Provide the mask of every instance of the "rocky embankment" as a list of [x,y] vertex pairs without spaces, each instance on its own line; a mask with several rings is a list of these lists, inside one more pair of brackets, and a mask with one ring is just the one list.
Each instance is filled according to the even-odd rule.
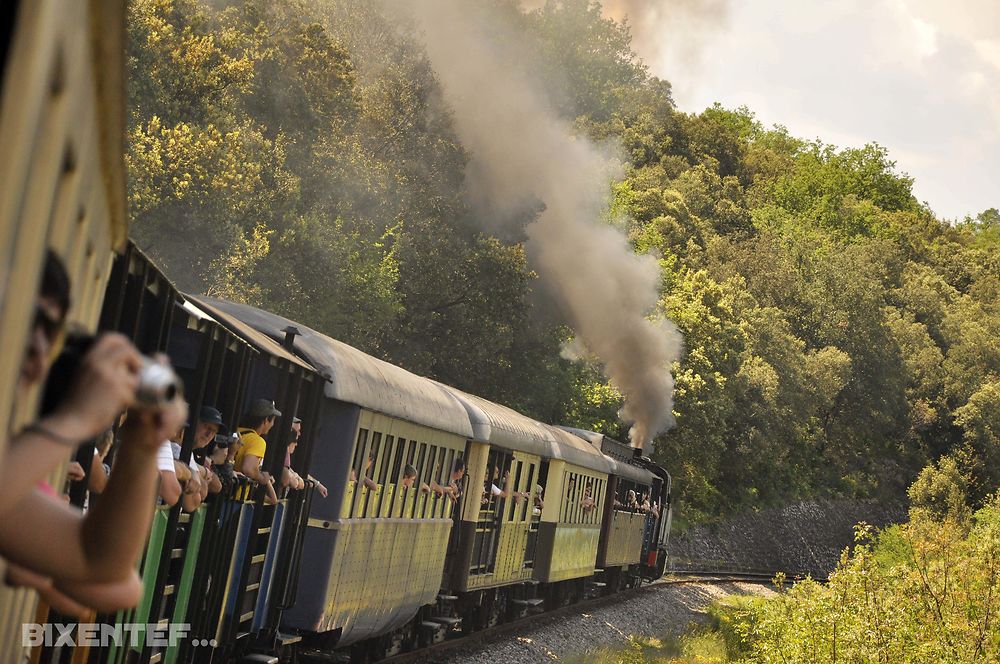
[[863,522],[879,527],[906,520],[906,509],[902,506],[850,500],[800,502],[788,506],[739,515],[719,524],[695,527],[670,538],[670,569],[741,570],[779,570],[791,573],[809,573],[815,577],[825,577],[835,568],[844,549],[853,544],[855,524]]

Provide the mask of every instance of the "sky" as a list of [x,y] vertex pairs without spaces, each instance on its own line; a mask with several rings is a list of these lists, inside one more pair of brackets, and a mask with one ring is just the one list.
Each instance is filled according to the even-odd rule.
[[798,137],[817,138],[840,147],[856,147],[873,141],[887,147],[899,170],[915,178],[914,193],[940,217],[955,220],[1000,205],[1000,0],[630,0],[619,10],[646,14],[635,19],[636,48],[655,74],[672,82],[679,109],[696,113],[717,101],[727,107],[748,106],[765,125],[782,124]]

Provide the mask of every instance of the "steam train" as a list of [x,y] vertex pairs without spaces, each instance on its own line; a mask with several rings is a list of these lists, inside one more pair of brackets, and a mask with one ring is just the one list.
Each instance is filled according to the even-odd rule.
[[[73,648],[39,647],[30,654],[33,662],[202,662],[294,660],[307,651],[349,650],[356,660],[372,660],[599,593],[611,593],[663,574],[670,526],[670,475],[631,448],[603,435],[541,423],[500,405],[408,372],[283,317],[242,304],[180,293],[144,253],[126,239],[123,99],[124,3],[118,0],[38,0],[9,4],[0,121],[0,234],[3,238],[0,341],[7,350],[25,348],[43,254],[49,248],[61,255],[72,277],[72,324],[95,331],[114,330],[129,336],[144,353],[165,352],[184,381],[191,412],[215,405],[231,428],[255,399],[273,400],[283,415],[268,437],[263,469],[280,478],[290,440],[292,415],[302,419],[302,436],[291,465],[330,488],[323,498],[314,482],[267,505],[263,489],[244,479],[192,512],[158,507],[142,561],[143,594],[137,608],[94,620],[106,624],[188,625],[187,638],[178,644],[136,643]],[[61,620],[28,591],[4,587],[0,589],[0,661],[21,661],[21,624]],[[13,394],[20,354],[9,350],[0,356],[0,415],[8,432],[35,417],[38,403],[15,403]],[[186,462],[194,452],[194,427],[188,427],[179,456]],[[69,486],[71,499],[81,506],[87,497],[81,486]],[[453,484],[461,490],[458,498],[431,489]],[[91,459],[94,446],[83,446],[78,459]],[[58,487],[65,473],[55,473],[51,483]],[[637,507],[644,495],[654,510]]]

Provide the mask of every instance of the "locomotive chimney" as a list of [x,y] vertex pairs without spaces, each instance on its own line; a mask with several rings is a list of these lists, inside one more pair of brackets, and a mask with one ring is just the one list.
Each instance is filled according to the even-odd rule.
[[302,334],[296,327],[290,325],[283,329],[282,331],[285,335],[282,342],[282,347],[289,351],[293,350],[295,336]]

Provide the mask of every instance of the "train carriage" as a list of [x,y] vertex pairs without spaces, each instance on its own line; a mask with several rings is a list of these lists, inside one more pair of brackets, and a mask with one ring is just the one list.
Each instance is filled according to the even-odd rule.
[[[452,463],[465,453],[465,441],[473,433],[463,407],[438,384],[371,357],[351,347],[284,318],[244,305],[206,299],[213,306],[263,334],[279,339],[290,326],[298,330],[293,349],[326,374],[325,398],[317,414],[317,441],[310,463],[315,476],[331,488],[328,499],[313,501],[300,567],[309,571],[300,578],[295,606],[285,613],[284,623],[289,629],[326,635],[325,642],[344,646],[409,624],[420,608],[437,600],[452,522],[452,501],[420,489],[420,484],[446,484]],[[401,486],[405,466],[414,465],[420,477],[411,489]]]
[[[35,299],[46,249],[53,249],[67,266],[72,288],[68,321],[83,329],[94,330],[114,252],[126,239],[124,144],[124,86],[125,2],[110,0],[92,0],[67,3],[60,0],[35,0],[2,3],[2,92],[0,96],[0,238],[0,345],[13,352],[0,353],[0,431],[9,432],[29,422],[37,410],[37,394],[15,402],[15,390],[22,355],[34,317]],[[35,619],[36,594],[0,586],[0,661],[17,661],[21,656],[21,624]],[[8,437],[0,437],[0,464]]]
[[468,413],[473,432],[468,442],[466,464],[466,485],[446,581],[446,588],[459,592],[475,591],[533,579],[533,547],[529,547],[529,533],[537,533],[538,515],[533,507],[537,495],[536,486],[544,484],[543,464],[556,454],[552,438],[542,425],[510,409],[456,389],[442,386],[456,396]]
[[[301,548],[308,520],[308,507],[313,498],[313,488],[309,485],[305,491],[291,493],[273,506],[264,503],[262,488],[235,494],[232,519],[236,533],[223,543],[233,552],[223,558],[219,576],[229,579],[224,587],[215,590],[221,594],[222,610],[213,609],[194,637],[216,640],[224,652],[241,652],[264,643],[283,645],[284,636],[279,631],[282,610],[294,603],[298,552]],[[219,301],[202,296],[184,295],[187,308],[215,321],[248,344],[256,351],[234,388],[240,390],[242,399],[230,425],[233,430],[239,422],[238,418],[255,399],[271,399],[283,413],[268,437],[263,469],[280,479],[288,444],[292,418],[297,415],[303,420],[302,438],[297,460],[307,459],[317,435],[316,418],[325,381],[322,372],[290,351],[291,337],[284,333],[276,339],[261,333],[218,305]],[[301,464],[297,465],[306,474],[309,469]]]
[[[598,568],[602,570],[601,576],[615,591],[624,583],[635,584],[639,575],[648,579],[661,577],[665,567],[671,516],[671,478],[668,472],[641,455],[641,451],[599,433],[570,427],[559,427],[587,442],[615,461],[617,470],[608,485],[598,557]],[[644,495],[648,498],[651,509],[642,509],[641,505],[629,505],[628,492],[634,492],[636,499],[641,502]]]
[[555,440],[562,457],[551,462],[548,471],[547,497],[539,530],[539,541],[535,569],[535,579],[551,585],[549,596],[550,602],[556,605],[578,599],[588,590],[585,583],[594,575],[601,528],[601,517],[606,498],[605,491],[610,477],[616,468],[614,462],[583,440],[556,427],[545,426]]

